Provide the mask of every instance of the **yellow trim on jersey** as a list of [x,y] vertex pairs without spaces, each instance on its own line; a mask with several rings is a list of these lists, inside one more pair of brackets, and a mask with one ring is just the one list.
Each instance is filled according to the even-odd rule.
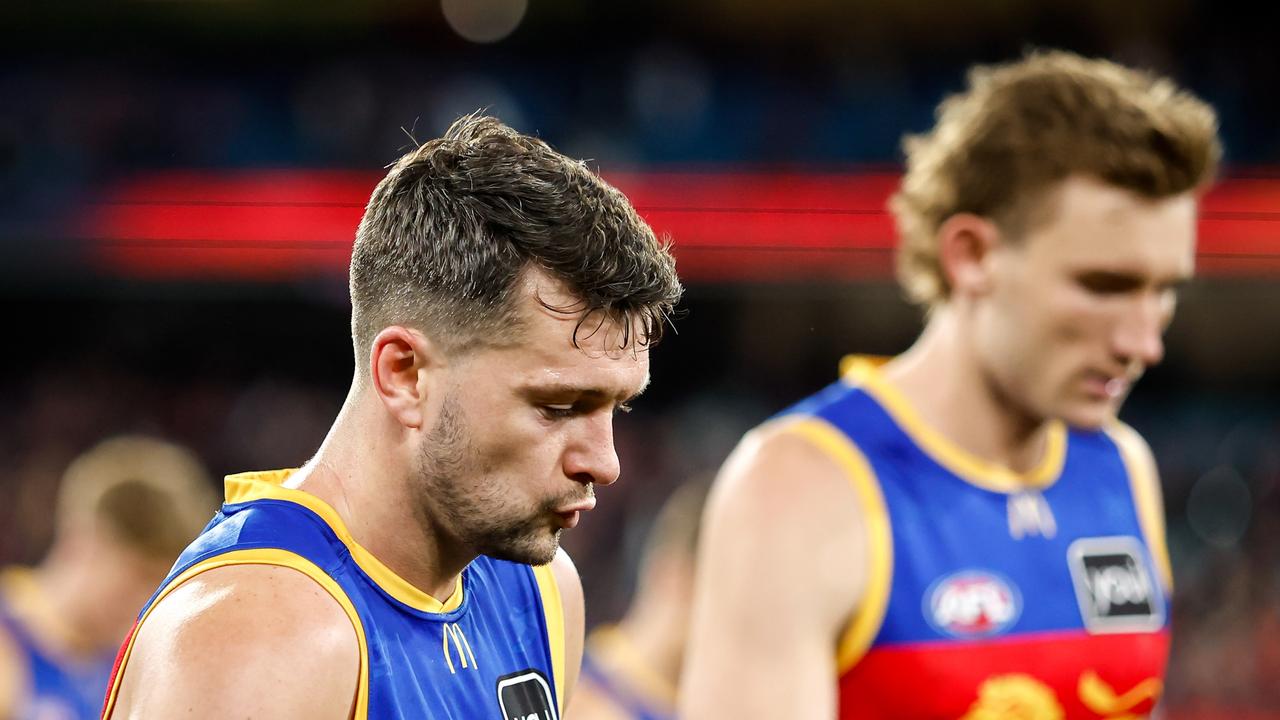
[[587,647],[594,661],[604,668],[622,686],[646,705],[669,714],[676,705],[677,694],[676,687],[656,672],[642,659],[633,642],[617,625],[607,624],[596,627],[587,638]]
[[[58,614],[50,604],[38,582],[35,569],[25,565],[12,565],[0,569],[0,605],[6,605],[12,620],[25,631],[29,639],[40,651],[54,658],[72,663],[77,662],[73,648],[85,646],[84,640],[62,615]],[[0,634],[8,634],[5,629],[0,628]],[[0,704],[0,717],[5,706]]]
[[[40,596],[40,592],[33,569],[27,566],[8,566],[0,570],[0,606],[5,606],[13,621],[26,630],[30,638],[46,652],[53,652],[43,646],[42,641],[29,626],[28,619],[22,616],[28,611],[43,611],[46,616],[53,612]],[[29,702],[33,693],[33,677],[17,637],[7,628],[0,627],[0,717],[8,709],[22,708]]]
[[149,615],[169,594],[190,579],[204,572],[221,567],[239,565],[264,565],[286,567],[300,571],[327,591],[341,606],[351,622],[357,636],[359,656],[359,671],[354,716],[355,720],[364,720],[368,717],[369,673],[368,647],[363,624],[354,606],[343,589],[330,576],[309,560],[292,552],[271,548],[232,551],[206,559],[187,569],[167,584],[142,616],[130,638],[107,696],[103,716],[104,720],[110,719],[133,647]]
[[553,680],[556,692],[559,717],[564,717],[564,680],[566,671],[565,624],[563,606],[560,591],[551,564],[532,567],[540,594],[547,627],[552,664]]
[[10,565],[0,569],[0,591],[6,594],[12,602],[13,596],[34,597],[38,590],[34,568],[24,565]]
[[1158,571],[1166,589],[1171,592],[1173,587],[1172,570],[1168,553],[1163,508],[1158,474],[1143,440],[1137,432],[1127,425],[1117,420],[1103,429],[1119,448],[1127,473],[1141,529]]
[[415,609],[430,613],[448,613],[460,607],[463,599],[463,584],[460,577],[455,578],[455,587],[450,597],[443,602],[410,584],[385,565],[366,549],[355,541],[339,515],[332,507],[314,495],[302,490],[284,487],[283,483],[295,470],[276,470],[261,472],[249,472],[226,476],[225,481],[226,503],[239,503],[262,499],[282,500],[301,505],[317,514],[344,544],[360,568],[378,585],[397,600]]
[[74,629],[69,626],[64,618],[55,613],[41,591],[33,568],[25,565],[12,565],[0,569],[0,599],[9,606],[9,611],[42,650],[52,655],[59,655],[58,651],[45,645],[45,634],[31,627],[33,623],[43,626],[68,644],[75,645],[77,640]]
[[845,472],[857,495],[867,531],[868,557],[868,582],[862,601],[840,638],[837,647],[837,668],[842,673],[856,664],[868,651],[883,622],[889,600],[893,561],[893,545],[888,512],[878,481],[868,461],[856,445],[837,428],[821,418],[807,417],[786,425],[783,431],[797,433],[827,453]]
[[1065,461],[1067,432],[1065,424],[1056,420],[1049,423],[1043,455],[1038,466],[1027,473],[1019,473],[981,458],[961,448],[923,421],[905,396],[884,378],[872,360],[857,355],[842,359],[841,369],[844,382],[863,388],[875,398],[919,447],[941,465],[965,481],[989,491],[1007,493],[1030,489],[1043,489],[1053,484],[1061,474]]

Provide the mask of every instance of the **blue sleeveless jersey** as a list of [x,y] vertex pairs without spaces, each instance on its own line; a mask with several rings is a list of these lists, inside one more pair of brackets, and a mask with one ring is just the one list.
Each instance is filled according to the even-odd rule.
[[639,664],[628,641],[615,626],[609,625],[595,629],[588,638],[583,658],[579,687],[589,683],[599,693],[609,698],[616,709],[632,720],[674,720],[675,689],[647,668]]
[[[564,659],[563,618],[559,595],[549,566],[537,568],[481,556],[464,569],[453,596],[443,603],[414,588],[354,542],[335,511],[313,495],[280,486],[290,471],[239,474],[227,478],[227,501],[211,523],[179,559],[170,575],[140,615],[139,627],[152,607],[180,583],[206,570],[231,564],[265,564],[292,567],[312,577],[342,605],[355,628],[360,650],[360,671],[354,717],[359,719],[556,720],[560,717]],[[109,717],[133,638],[124,647],[104,716]]]
[[[17,698],[13,720],[86,720],[98,716],[110,677],[112,658],[110,653],[101,657],[79,660],[61,658],[49,652],[39,644],[26,627],[12,612],[5,598],[0,597],[0,633],[7,635],[18,657],[27,690]],[[5,589],[16,593],[29,591],[31,579],[27,568],[10,568],[4,572]]]
[[967,454],[923,423],[905,398],[886,382],[868,360],[855,360],[842,380],[777,419],[827,452],[849,475],[866,522],[869,544],[867,593],[839,643],[838,661],[841,718],[1083,718],[1146,717],[1159,697],[1168,648],[1168,569],[1155,475],[1135,433],[1119,424],[1096,432],[1051,425],[1041,465],[1021,476]]

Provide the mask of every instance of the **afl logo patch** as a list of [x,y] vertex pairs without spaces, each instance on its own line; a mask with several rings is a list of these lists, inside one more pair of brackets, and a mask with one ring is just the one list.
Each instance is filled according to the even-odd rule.
[[931,625],[942,633],[956,637],[969,638],[996,635],[1010,628],[1019,618],[1022,607],[1021,598],[1015,586],[1003,577],[981,570],[964,570],[942,578],[934,583],[926,594],[924,612]]
[[1142,544],[1130,536],[1096,538],[1082,538],[1072,543],[1068,549],[1068,561],[1084,625],[1089,633],[1148,632],[1163,627],[1165,616],[1162,594],[1153,581]]

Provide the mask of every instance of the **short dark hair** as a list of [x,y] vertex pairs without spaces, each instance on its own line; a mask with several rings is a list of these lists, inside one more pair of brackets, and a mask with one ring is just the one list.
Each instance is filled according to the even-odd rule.
[[[579,324],[596,311],[623,323],[622,345],[656,343],[682,291],[667,243],[660,242],[622,194],[581,163],[557,152],[541,140],[517,132],[491,117],[474,114],[459,118],[442,137],[424,143],[397,160],[373,192],[357,232],[350,268],[353,337],[358,358],[381,329],[394,324],[409,324],[427,331],[450,352],[503,342],[510,337],[515,319],[514,289],[522,272],[532,266],[564,282],[582,301],[560,311],[583,312]],[[631,338],[632,322],[639,320],[641,337]]]

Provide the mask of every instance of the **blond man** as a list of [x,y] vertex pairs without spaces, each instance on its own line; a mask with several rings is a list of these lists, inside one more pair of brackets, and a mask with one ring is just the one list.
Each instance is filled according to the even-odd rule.
[[64,473],[55,518],[54,542],[43,560],[35,568],[11,567],[0,571],[0,718],[77,720],[99,717],[112,663],[140,608],[186,546],[212,517],[217,503],[204,467],[188,450],[174,444],[145,436],[122,436],[105,440],[74,460]]
[[852,357],[839,381],[749,434],[725,464],[710,502],[680,715],[688,720],[718,717],[1043,719],[1145,717],[1158,699],[1169,640],[1169,572],[1155,465],[1146,444],[1115,416],[1135,380],[1163,357],[1162,334],[1173,313],[1177,287],[1194,271],[1197,200],[1214,173],[1220,153],[1213,110],[1166,79],[1062,52],[1047,52],[1003,66],[975,68],[965,91],[941,103],[933,131],[907,140],[907,171],[892,204],[900,230],[900,278],[909,295],[927,310],[926,328],[910,350],[886,363]]

